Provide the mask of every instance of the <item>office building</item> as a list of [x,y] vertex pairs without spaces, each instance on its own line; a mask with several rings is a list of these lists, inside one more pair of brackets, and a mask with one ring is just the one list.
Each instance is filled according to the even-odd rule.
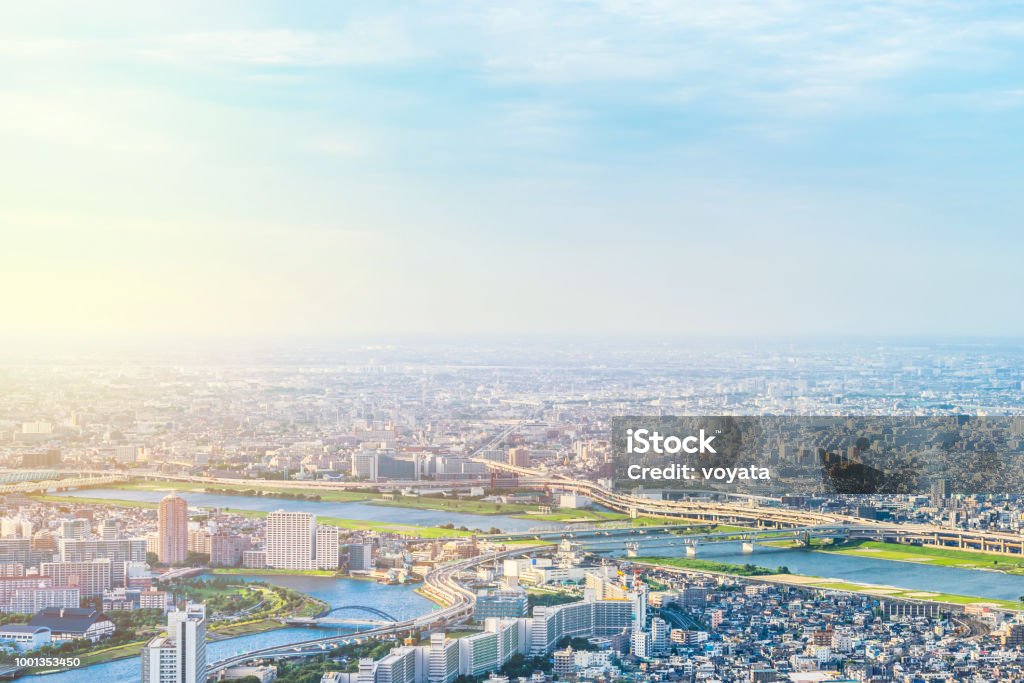
[[497,590],[482,592],[477,597],[474,608],[474,620],[481,623],[488,618],[500,618],[504,619],[526,617],[528,613],[528,597],[525,590],[519,589]]
[[369,543],[358,543],[348,545],[349,571],[371,571],[374,566],[374,546]]
[[120,525],[118,519],[107,519],[102,522],[99,527],[99,535],[104,540],[118,540],[120,536]]
[[509,448],[508,455],[508,463],[513,466],[526,468],[530,467],[531,458],[530,457],[530,452],[528,449],[520,447]]
[[354,452],[351,459],[351,474],[352,478],[370,481],[375,481],[378,477],[378,452],[364,449]]

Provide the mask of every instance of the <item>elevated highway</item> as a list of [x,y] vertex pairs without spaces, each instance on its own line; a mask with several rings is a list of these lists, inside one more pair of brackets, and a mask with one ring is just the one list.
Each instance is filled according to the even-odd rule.
[[[476,459],[492,469],[513,473],[519,476],[519,486],[584,495],[604,506],[637,517],[643,516],[661,518],[668,521],[731,525],[760,529],[782,529],[838,525],[850,525],[859,528],[851,537],[890,542],[975,551],[999,555],[1024,556],[1024,536],[1006,532],[969,530],[922,524],[895,524],[842,515],[772,507],[766,500],[752,501],[758,504],[696,500],[674,501],[659,500],[608,490],[593,482],[569,478],[483,459]],[[355,482],[241,480],[237,479],[170,475],[156,472],[131,472],[130,478],[185,482],[210,486],[220,485],[290,489],[308,493],[323,490],[348,490],[402,488],[412,486],[438,488],[438,481]],[[118,482],[130,476],[99,471],[66,472],[69,478],[54,482],[25,482],[16,485],[43,491],[63,485],[97,485],[89,482],[106,482],[105,477],[115,477]],[[481,484],[481,479],[443,482],[442,486],[451,488]],[[79,475],[77,482],[70,478]]]
[[462,586],[457,579],[460,573],[471,570],[478,565],[535,551],[542,546],[524,546],[515,549],[486,554],[438,567],[425,578],[423,593],[444,607],[416,618],[399,621],[359,632],[306,640],[281,646],[270,647],[237,654],[212,663],[208,667],[207,676],[214,676],[228,668],[254,660],[314,656],[348,643],[372,638],[397,637],[426,630],[439,629],[464,621],[472,615],[476,596],[474,592]]
[[646,516],[685,521],[741,526],[756,529],[788,529],[804,527],[850,526],[847,536],[852,538],[980,552],[998,555],[1024,556],[1024,535],[1003,532],[959,529],[925,524],[896,524],[843,515],[785,509],[764,505],[752,505],[706,501],[676,501],[658,500],[612,491],[592,482],[542,473],[535,470],[489,461],[482,461],[492,468],[515,473],[530,478],[531,484],[549,490],[581,494],[608,508],[627,513],[632,517]]

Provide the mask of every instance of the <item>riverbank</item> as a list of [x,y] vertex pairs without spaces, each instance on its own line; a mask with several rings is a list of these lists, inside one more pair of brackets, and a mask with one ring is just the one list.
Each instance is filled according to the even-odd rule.
[[702,574],[725,576],[804,588],[827,590],[836,590],[867,595],[883,599],[894,599],[941,603],[961,606],[974,604],[991,606],[1012,611],[1024,611],[1024,605],[1019,601],[926,591],[822,577],[774,571],[752,565],[743,565],[688,558],[650,556],[634,558],[629,561],[642,565]]
[[345,578],[330,570],[293,570],[289,569],[255,568],[234,568],[219,567],[206,570],[205,572],[213,575],[234,576],[240,575],[253,576],[312,576],[330,578]]
[[643,557],[631,558],[627,561],[639,564],[652,565],[690,570],[705,573],[742,577],[773,575],[788,572],[784,571],[784,567],[779,567],[773,570],[751,564],[743,565],[691,558],[647,556]]
[[971,551],[870,541],[853,541],[833,546],[820,546],[813,548],[814,551],[853,556],[929,565],[995,571],[1016,575],[1024,575],[1024,558],[1018,558]]
[[[326,524],[349,530],[376,531],[430,539],[469,536],[475,532],[465,530],[423,526],[334,517],[319,517],[320,523]],[[45,495],[31,494],[31,498],[38,501],[59,504],[101,505],[111,507],[157,509],[159,503],[78,496]],[[230,508],[224,508],[225,512],[253,518],[265,518],[269,513],[265,511]]]
[[[188,482],[128,482],[108,485],[104,487],[124,490],[196,492],[226,495],[255,496],[293,500],[307,500],[323,502],[361,502],[382,506],[489,516],[506,516],[543,522],[582,523],[600,523],[630,519],[627,514],[618,512],[582,509],[558,509],[543,513],[539,505],[520,503],[502,503],[472,499],[435,496],[407,496],[379,493],[375,491],[353,491],[318,489],[302,489],[274,487],[272,482],[257,489],[249,485],[186,483]],[[661,521],[655,518],[643,518],[653,523]]]
[[221,483],[211,484],[167,481],[151,482],[128,482],[105,484],[103,488],[114,488],[123,490],[197,492],[225,495],[260,496],[275,497],[298,500],[314,500],[324,502],[350,502],[367,501],[380,495],[373,491],[321,490],[310,490],[306,492],[292,488],[274,487],[272,480],[268,480],[268,485],[257,488],[247,485]]

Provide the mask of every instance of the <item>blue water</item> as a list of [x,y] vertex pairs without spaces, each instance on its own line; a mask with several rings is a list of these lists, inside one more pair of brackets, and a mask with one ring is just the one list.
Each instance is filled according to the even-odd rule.
[[[742,554],[739,542],[700,545],[697,558],[736,564],[751,564],[771,569],[784,565],[793,573],[926,591],[1011,600],[1015,600],[1024,593],[1024,576],[1010,575],[997,572],[982,571],[832,554],[825,552],[757,546],[754,554]],[[685,550],[681,545],[671,546],[658,545],[657,540],[640,540],[639,555],[685,557]],[[624,550],[616,550],[615,555],[624,556]]]
[[[564,525],[498,515],[481,515],[442,511],[395,507],[356,502],[328,502],[200,493],[196,492],[181,492],[181,496],[192,506],[242,509],[267,512],[278,510],[311,512],[319,516],[353,519],[407,525],[434,526],[450,523],[456,526],[487,531],[493,527],[505,532],[560,528]],[[88,489],[80,491],[62,492],[60,495],[156,503],[167,495],[163,490]]]
[[[401,619],[418,616],[436,608],[433,603],[415,593],[415,586],[385,586],[374,582],[320,577],[293,576],[254,576],[245,578],[286,586],[324,600],[332,606],[353,605],[371,605]],[[208,643],[207,652],[208,661],[213,662],[228,656],[262,648],[337,634],[337,629],[286,628],[242,637]],[[18,680],[38,683],[116,683],[139,680],[140,664],[138,656],[131,658],[54,674],[28,676]]]

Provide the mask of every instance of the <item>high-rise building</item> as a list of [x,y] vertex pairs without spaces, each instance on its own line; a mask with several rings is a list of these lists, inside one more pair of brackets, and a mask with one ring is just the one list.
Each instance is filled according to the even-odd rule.
[[198,529],[192,529],[188,531],[188,552],[202,554],[211,554],[211,534],[205,529],[200,528]]
[[357,543],[348,545],[349,571],[369,571],[373,569],[374,565],[374,545],[367,543]]
[[631,654],[635,657],[642,659],[648,658],[652,655],[651,646],[651,635],[648,631],[634,630],[631,635],[630,639],[631,649]]
[[142,650],[141,655],[142,683],[206,683],[207,677],[206,644],[206,620],[205,605],[190,603],[182,610],[175,610],[168,613],[167,628],[167,635],[152,639]]
[[111,579],[114,585],[119,586],[125,585],[125,564],[131,562],[146,562],[146,541],[142,539],[126,539],[110,540],[88,539],[61,539],[59,544],[61,561],[66,562],[87,562],[97,559],[109,559],[111,563]]
[[452,683],[459,675],[459,641],[452,639],[448,639],[444,633],[432,633],[430,639],[427,656],[427,683]]
[[173,564],[186,561],[188,553],[188,506],[185,500],[173,492],[161,500],[158,512],[159,562],[167,564]]
[[667,651],[669,640],[669,628],[667,622],[659,617],[652,617],[651,622],[651,644],[652,650],[656,655]]
[[525,590],[521,588],[514,589],[486,591],[478,595],[474,607],[474,620],[481,622],[488,618],[519,618],[527,616],[528,608],[528,597]]
[[244,553],[252,548],[249,538],[240,536],[235,536],[221,531],[210,536],[210,563],[214,566],[234,567],[240,565]]
[[563,650],[558,650],[553,653],[553,658],[554,662],[553,671],[560,679],[562,679],[575,673],[575,661],[574,657],[575,653],[571,647],[568,647]]
[[321,525],[316,528],[315,556],[316,568],[320,570],[338,570],[340,550],[339,545],[339,531],[337,527]]
[[530,467],[530,453],[528,449],[521,447],[509,448],[508,455],[509,464],[513,466],[526,468]]
[[400,647],[392,649],[388,655],[377,662],[375,673],[375,683],[415,683],[417,676],[416,656],[417,650],[413,647]]
[[84,519],[73,519],[71,520],[63,520],[60,525],[60,537],[66,539],[74,539],[79,540],[88,538],[90,530],[88,520]]
[[115,458],[119,463],[126,464],[132,464],[136,463],[139,449],[136,445],[120,445],[115,448]]
[[316,531],[317,527],[314,515],[310,513],[279,510],[268,514],[266,525],[266,563],[269,568],[300,570],[315,569]]
[[54,449],[50,449],[42,452],[28,453],[22,455],[22,467],[27,468],[50,467],[58,465],[62,462],[62,455],[60,450]]
[[0,563],[7,564],[20,564],[24,565],[30,563],[32,552],[32,539],[22,538],[2,538],[0,541]]
[[100,525],[99,531],[100,535],[103,540],[117,540],[120,535],[119,523],[117,519],[105,519]]
[[108,558],[101,558],[89,561],[42,563],[40,570],[41,576],[51,578],[53,586],[77,587],[83,597],[91,597],[100,596],[112,587],[112,561]]
[[78,587],[59,586],[55,587],[47,586],[42,586],[31,588],[25,588],[15,591],[9,603],[0,606],[1,611],[19,614],[34,614],[44,609],[53,607],[60,608],[78,608],[80,604],[81,592]]
[[31,538],[33,534],[33,526],[32,522],[19,516],[9,517],[0,518],[0,537],[5,538]]
[[377,451],[363,449],[353,453],[351,460],[351,476],[356,479],[362,479],[370,481],[375,481],[378,477],[378,468],[379,464]]

